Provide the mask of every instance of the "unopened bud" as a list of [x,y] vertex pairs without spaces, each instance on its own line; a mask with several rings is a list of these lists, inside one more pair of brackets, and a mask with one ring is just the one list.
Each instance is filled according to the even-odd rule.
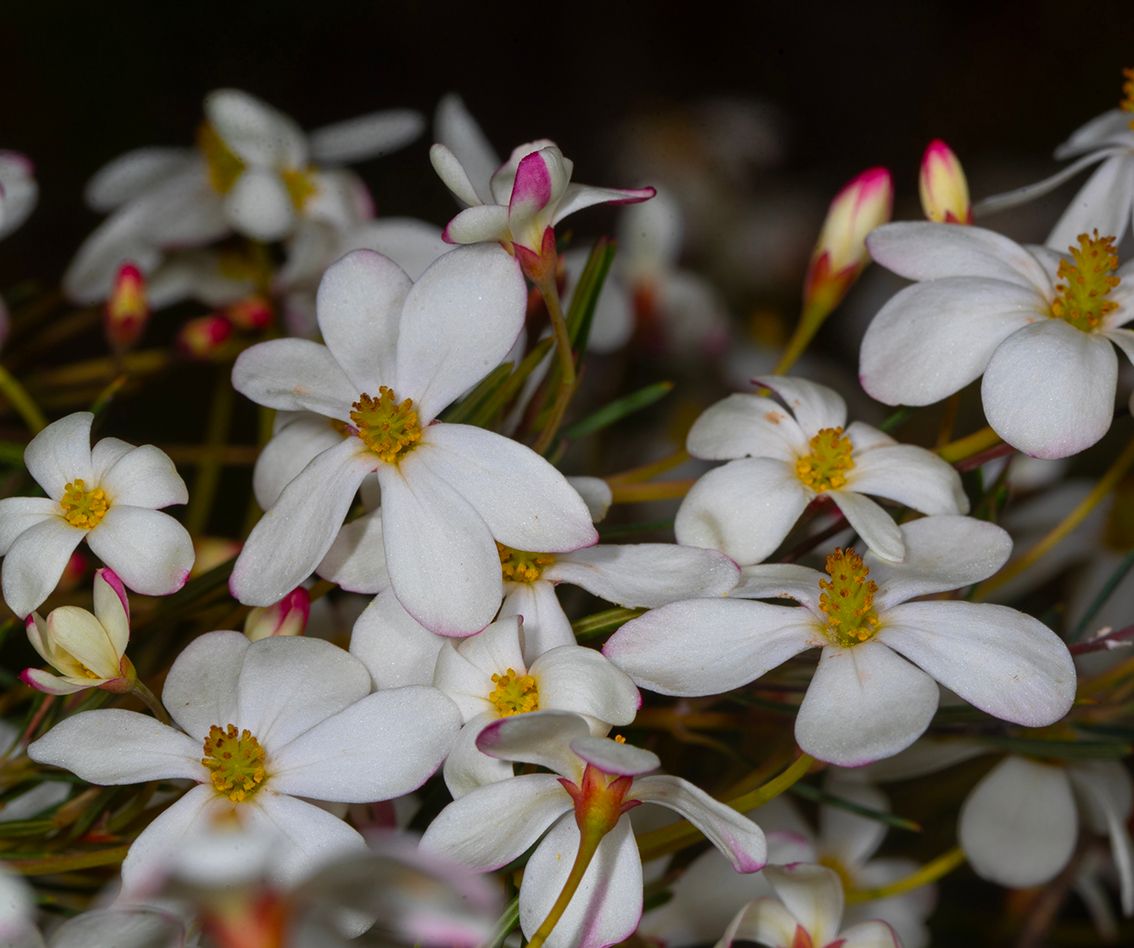
[[244,634],[253,641],[275,636],[295,636],[302,635],[305,629],[310,609],[310,598],[306,589],[299,587],[271,606],[253,608],[247,616],[244,627]]
[[225,307],[224,314],[233,326],[240,331],[253,332],[259,332],[271,325],[274,319],[274,313],[270,302],[262,296],[251,296]]
[[183,325],[177,336],[177,347],[182,354],[191,359],[206,360],[214,357],[223,344],[231,337],[233,330],[232,324],[223,316],[211,314],[190,320]]
[[149,308],[146,296],[145,280],[141,272],[134,264],[126,262],[119,269],[105,310],[105,329],[110,346],[120,353],[134,346],[142,334],[149,317]]
[[927,147],[922,159],[919,177],[919,193],[924,214],[931,221],[939,223],[955,223],[968,224],[972,222],[972,212],[966,178],[961,165],[955,154],[945,142],[935,138]]

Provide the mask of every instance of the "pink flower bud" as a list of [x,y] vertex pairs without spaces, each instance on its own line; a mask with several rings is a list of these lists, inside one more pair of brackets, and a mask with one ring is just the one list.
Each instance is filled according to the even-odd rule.
[[273,308],[268,300],[260,296],[251,296],[236,302],[225,308],[224,314],[236,329],[243,331],[259,332],[271,325],[274,320]]
[[919,190],[922,207],[927,218],[932,222],[968,224],[972,222],[972,212],[966,178],[961,165],[955,154],[944,141],[935,139],[928,145],[922,159],[919,177]]
[[139,339],[148,321],[150,312],[146,295],[145,280],[141,272],[134,264],[126,262],[119,269],[105,311],[105,330],[111,347],[120,352],[131,348]]
[[194,564],[191,571],[191,577],[196,577],[208,572],[212,569],[235,558],[240,552],[242,545],[239,541],[223,538],[211,537],[200,537],[194,539],[194,549],[195,555]]
[[310,609],[310,598],[306,589],[299,587],[271,606],[253,608],[247,616],[244,627],[244,634],[252,641],[274,636],[295,636],[302,635],[306,626]]
[[187,321],[178,333],[176,342],[178,350],[189,359],[206,360],[213,358],[222,345],[230,338],[233,332],[233,325],[222,315],[211,314]]

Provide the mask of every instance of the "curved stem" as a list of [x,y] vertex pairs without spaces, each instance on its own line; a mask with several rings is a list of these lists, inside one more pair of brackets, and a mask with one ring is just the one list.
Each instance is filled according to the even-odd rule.
[[528,948],[540,948],[549,936],[561,918],[580,884],[605,833],[595,832],[581,832],[579,849],[563,888],[548,914],[528,943]]
[[573,353],[554,275],[554,267],[550,274],[536,283],[545,303],[556,343],[557,354],[561,377],[558,390],[547,423],[533,447],[536,452],[542,454],[551,443],[561,423],[576,384],[576,374]]
[[129,693],[137,698],[163,723],[169,725],[171,721],[169,714],[161,703],[145,684],[139,680],[135,679],[130,688]]
[[950,442],[936,449],[939,456],[950,463],[955,463],[999,444],[1002,439],[991,427],[986,427],[965,437]]
[[47,421],[41,410],[20,382],[0,365],[0,392],[11,404],[33,434],[37,433],[47,426]]
[[955,847],[912,873],[888,885],[869,889],[851,889],[846,894],[847,903],[859,903],[877,900],[897,895],[922,887],[938,880],[965,862],[965,855],[961,847]]
[[608,482],[612,495],[612,503],[639,503],[657,500],[683,498],[689,491],[695,482],[693,478],[687,479],[639,484],[637,483]]

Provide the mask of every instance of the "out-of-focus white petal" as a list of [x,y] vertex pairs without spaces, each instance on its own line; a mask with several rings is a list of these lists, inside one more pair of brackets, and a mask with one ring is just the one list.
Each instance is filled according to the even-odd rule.
[[279,339],[257,344],[241,353],[233,367],[232,382],[236,390],[258,404],[284,411],[309,411],[343,421],[349,417],[350,407],[359,394],[326,347],[308,340],[296,339]]
[[771,897],[765,897],[749,902],[735,916],[714,948],[731,948],[735,941],[755,942],[775,948],[793,948],[797,932],[800,927],[798,922],[782,903]]
[[144,147],[126,152],[100,168],[87,184],[84,190],[84,200],[93,211],[106,213],[174,175],[183,172],[196,158],[192,151],[183,148],[163,147]]
[[799,864],[794,866],[773,866],[766,871],[767,880],[788,911],[800,922],[811,937],[813,944],[826,946],[837,937],[843,913],[844,897],[840,880],[832,870],[818,865]]
[[351,635],[350,650],[368,669],[376,689],[394,688],[409,685],[426,685],[433,681],[437,655],[446,639],[432,633],[409,615],[391,590],[387,589],[378,595],[356,621]]
[[398,109],[370,113],[322,127],[311,132],[309,136],[309,144],[312,156],[318,162],[349,163],[381,156],[401,148],[418,137],[424,129],[424,118],[414,110]]
[[250,94],[234,89],[220,89],[206,96],[203,107],[206,116],[226,145],[248,164],[269,166],[273,165],[300,166],[306,162],[306,143],[302,132],[292,119]]
[[832,490],[827,492],[832,501],[838,506],[850,525],[872,551],[881,558],[892,561],[902,561],[906,552],[900,529],[893,519],[881,506],[862,494],[849,490]]
[[105,488],[113,503],[157,509],[174,504],[185,504],[188,499],[188,492],[185,484],[169,456],[153,445],[142,445],[131,450],[114,463],[103,475],[99,486]]
[[686,439],[687,450],[695,457],[711,460],[729,460],[747,456],[768,457],[792,463],[798,455],[807,453],[808,436],[804,434],[799,425],[777,402],[751,394],[739,393],[729,396],[706,409],[693,424]]
[[501,163],[497,154],[459,96],[451,93],[444,96],[438,104],[434,120],[436,138],[441,145],[452,153],[476,187],[470,197],[458,195],[466,204],[490,203],[494,200],[487,184]]
[[[483,197],[479,194],[463,164],[454,152],[443,143],[436,143],[431,146],[429,155],[432,166],[444,184],[460,202],[468,207],[479,207],[491,202],[491,195],[486,193]],[[481,185],[487,192],[487,175]],[[506,211],[503,217],[506,226]]]
[[1121,763],[1114,761],[1084,761],[1067,768],[1072,786],[1084,803],[1084,814],[1086,821],[1094,831],[1104,833],[1109,837],[1112,857],[1118,872],[1123,913],[1128,917],[1134,913],[1134,847],[1127,826],[1132,804],[1132,791],[1131,778]]
[[322,865],[348,853],[365,853],[366,846],[362,836],[343,820],[324,809],[294,797],[266,788],[238,811],[253,831],[270,831],[275,838],[281,838],[287,842],[266,867],[269,881],[284,885],[291,885],[308,876]]
[[444,254],[452,250],[452,245],[445,242],[441,236],[441,229],[435,225],[412,218],[389,217],[367,222],[350,232],[344,239],[346,246],[352,249],[370,249],[390,258],[414,280],[419,279],[426,269]]
[[84,536],[84,531],[69,524],[61,518],[50,517],[24,530],[12,543],[5,555],[2,568],[2,588],[4,601],[21,618],[30,614],[51,594],[68,563],[71,554]]
[[123,891],[128,894],[152,889],[154,879],[160,876],[169,862],[170,854],[202,831],[211,816],[222,817],[229,802],[218,796],[211,784],[197,785],[166,809],[144,829],[131,845],[121,867]]
[[[836,857],[843,866],[857,868],[866,862],[878,848],[887,832],[887,827],[881,820],[865,817],[836,805],[821,805],[819,812],[819,835],[822,852]],[[838,779],[832,776],[825,784],[824,790],[839,798],[882,813],[887,813],[891,810],[886,796],[873,785],[854,779]]]
[[172,517],[162,512],[145,508],[113,504],[98,525],[87,534],[87,542],[91,550],[109,566],[130,589],[146,595],[167,595],[181,588],[187,579],[195,558],[192,540],[187,530]]
[[75,412],[48,425],[29,442],[24,453],[24,462],[28,472],[50,498],[57,500],[61,497],[68,482],[83,478],[89,489],[93,488],[90,431],[94,416],[89,412]]
[[839,933],[840,948],[913,948],[913,946],[900,941],[895,930],[887,922],[878,920],[869,920],[845,929]]
[[225,216],[235,231],[255,240],[269,242],[283,239],[294,229],[296,222],[296,211],[284,182],[276,172],[265,170],[249,170],[241,174],[225,197],[224,204]]
[[606,481],[601,478],[586,476],[568,476],[567,481],[582,497],[590,513],[592,521],[597,524],[603,521],[612,503],[612,491]]

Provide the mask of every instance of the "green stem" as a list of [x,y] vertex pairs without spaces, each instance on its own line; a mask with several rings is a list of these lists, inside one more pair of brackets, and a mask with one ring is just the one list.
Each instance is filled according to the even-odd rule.
[[187,511],[185,525],[191,535],[199,535],[205,532],[219,483],[234,401],[234,391],[225,373],[216,385],[207,423],[204,454],[199,462]]
[[47,426],[47,420],[36,403],[31,397],[21,383],[2,366],[0,366],[0,392],[11,404],[15,411],[19,414],[33,434],[37,433]]
[[169,725],[171,721],[169,714],[161,703],[145,684],[136,679],[131,685],[129,693],[136,697],[163,723]]
[[555,339],[560,372],[560,383],[550,415],[533,448],[538,454],[543,454],[551,443],[561,423],[576,384],[576,374],[573,353],[554,275],[554,268],[550,268],[551,274],[541,279],[537,286],[544,300]]
[[563,888],[548,914],[528,943],[528,948],[540,948],[548,938],[566,910],[581,882],[605,833],[587,832],[581,834],[578,852]]

